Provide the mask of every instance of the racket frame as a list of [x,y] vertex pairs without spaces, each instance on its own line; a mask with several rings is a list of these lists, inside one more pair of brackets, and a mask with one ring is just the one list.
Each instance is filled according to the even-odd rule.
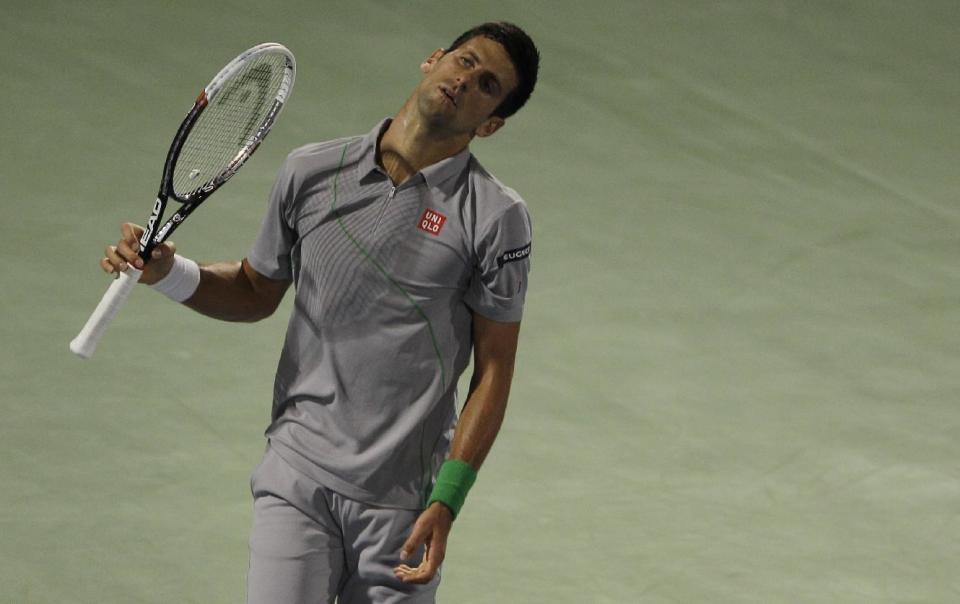
[[[145,264],[149,262],[152,250],[167,239],[175,230],[202,202],[234,175],[259,146],[273,125],[286,102],[295,81],[296,65],[293,54],[281,44],[265,43],[253,47],[240,54],[223,68],[200,93],[191,109],[181,123],[167,153],[159,191],[139,242],[138,254]],[[278,52],[285,56],[285,67],[280,86],[273,100],[273,104],[253,134],[228,163],[216,176],[184,196],[177,195],[173,185],[174,173],[180,153],[192,129],[199,119],[203,111],[237,72],[258,55],[268,52]],[[127,269],[113,282],[80,332],[70,343],[70,350],[82,358],[90,358],[106,330],[142,275],[142,271],[129,264]],[[164,224],[160,225],[168,200],[172,197],[182,204]]]
[[[256,150],[272,127],[284,105],[295,81],[296,63],[293,54],[282,45],[275,43],[263,43],[246,50],[221,69],[200,93],[182,122],[170,145],[165,162],[158,195],[139,241],[139,255],[145,264],[149,262],[152,250],[167,239],[198,206],[236,173],[243,164]],[[177,195],[173,186],[174,173],[181,149],[205,108],[214,100],[227,82],[250,61],[267,52],[278,52],[285,56],[286,62],[282,81],[269,110],[259,125],[256,132],[238,151],[232,160],[216,176],[184,196]],[[171,197],[182,204],[165,223],[159,225]]]

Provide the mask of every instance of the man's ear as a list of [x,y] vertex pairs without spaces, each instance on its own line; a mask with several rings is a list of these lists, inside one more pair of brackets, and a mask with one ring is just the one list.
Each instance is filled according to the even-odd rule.
[[505,119],[498,116],[491,116],[478,126],[475,132],[475,135],[482,138],[487,137],[493,134],[505,125]]
[[420,66],[420,70],[425,74],[430,72],[433,68],[437,61],[443,56],[445,52],[443,48],[437,48]]

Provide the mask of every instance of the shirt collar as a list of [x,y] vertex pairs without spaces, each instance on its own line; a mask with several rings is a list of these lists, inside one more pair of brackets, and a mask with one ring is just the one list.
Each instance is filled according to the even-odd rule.
[[360,149],[360,159],[357,167],[359,180],[362,181],[373,172],[376,172],[386,176],[384,172],[376,163],[376,152],[378,141],[386,131],[392,119],[387,118],[382,120],[367,134],[363,137]]
[[[428,187],[438,187],[445,182],[462,173],[468,165],[471,155],[469,147],[465,147],[462,151],[450,157],[444,159],[423,169],[419,172]],[[376,151],[378,142],[391,123],[392,118],[384,118],[370,132],[363,137],[360,152],[361,154],[357,169],[357,176],[361,181],[373,172],[386,176],[385,172],[376,163]]]
[[468,147],[466,147],[455,155],[444,159],[421,170],[421,172],[428,187],[435,188],[439,188],[442,184],[456,176],[460,175],[466,168],[470,159],[471,155]]

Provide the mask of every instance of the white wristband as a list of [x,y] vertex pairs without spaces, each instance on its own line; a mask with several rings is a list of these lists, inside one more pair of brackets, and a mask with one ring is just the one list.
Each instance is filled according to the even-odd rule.
[[168,274],[159,281],[151,285],[153,289],[178,302],[183,302],[190,298],[199,286],[200,278],[200,270],[198,264],[194,261],[176,254],[174,259],[174,263]]

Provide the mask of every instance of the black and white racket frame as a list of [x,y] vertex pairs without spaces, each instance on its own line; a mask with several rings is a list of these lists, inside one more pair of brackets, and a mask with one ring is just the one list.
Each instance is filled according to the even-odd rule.
[[[286,103],[295,83],[296,63],[293,55],[285,46],[275,43],[263,43],[246,50],[225,66],[202,91],[181,124],[170,146],[165,162],[159,191],[139,242],[139,255],[147,264],[154,248],[165,241],[205,199],[231,178],[255,151],[269,132]],[[284,56],[284,73],[270,108],[253,134],[217,175],[186,194],[178,195],[173,186],[174,174],[180,153],[192,129],[204,111],[235,75],[250,63],[265,53],[278,53]],[[84,358],[91,357],[108,326],[139,280],[142,271],[129,265],[111,285],[79,334],[70,343],[71,351]],[[182,204],[164,224],[160,224],[170,197]]]

